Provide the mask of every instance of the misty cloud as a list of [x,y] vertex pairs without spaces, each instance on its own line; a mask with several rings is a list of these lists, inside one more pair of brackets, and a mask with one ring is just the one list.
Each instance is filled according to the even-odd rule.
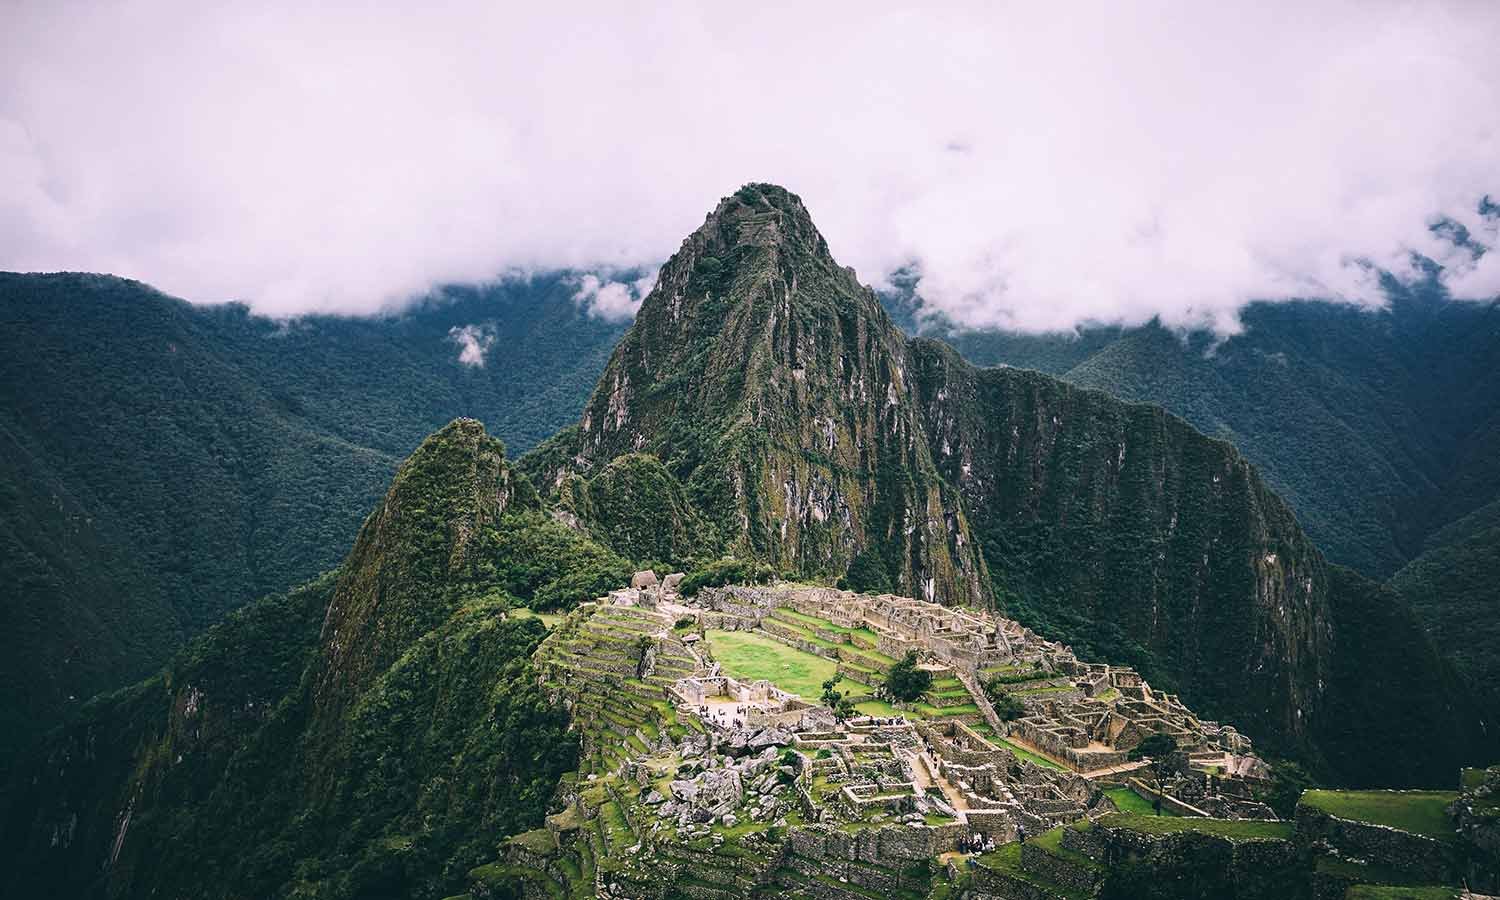
[[[962,323],[1051,330],[1090,320],[1236,327],[1237,311],[1249,300],[1318,296],[1377,305],[1376,269],[1406,273],[1414,251],[1442,261],[1455,296],[1487,299],[1500,291],[1497,254],[1473,255],[1428,230],[1444,216],[1464,226],[1479,244],[1497,246],[1494,224],[1477,213],[1483,196],[1500,196],[1500,4],[1361,2],[1226,4],[970,5],[920,11],[881,4],[723,6],[594,4],[538,9],[462,0],[431,12],[391,5],[11,3],[0,31],[0,269],[98,270],[134,277],[195,301],[242,299],[264,314],[385,311],[444,282],[481,281],[511,269],[631,270],[664,260],[719,198],[749,180],[777,181],[802,195],[838,257],[871,283],[909,265],[930,305]],[[629,317],[639,291],[607,280],[579,301],[599,317]]]
[[649,275],[628,281],[605,280],[594,274],[585,274],[578,279],[578,287],[573,297],[574,301],[591,314],[607,321],[625,321],[633,319],[642,301],[654,285],[657,277],[653,270]]
[[486,355],[495,341],[495,336],[489,326],[472,325],[454,326],[449,330],[449,340],[459,346],[458,363],[472,367],[484,367],[486,360]]

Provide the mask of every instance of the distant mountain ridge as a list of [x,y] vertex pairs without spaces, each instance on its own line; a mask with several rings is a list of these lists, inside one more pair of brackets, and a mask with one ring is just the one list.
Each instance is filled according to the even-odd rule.
[[[0,274],[0,569],[8,574],[0,598],[0,771],[20,744],[98,691],[117,687],[157,669],[184,641],[256,596],[282,591],[335,565],[399,463],[428,434],[457,415],[483,415],[501,437],[522,452],[575,416],[624,326],[592,317],[575,302],[575,278],[556,273],[479,287],[450,287],[401,315],[360,319],[311,317],[281,322],[251,315],[243,306],[193,306],[132,281],[104,276]],[[469,326],[489,345],[480,365],[462,364],[454,330]]]
[[1500,562],[1491,528],[1500,499],[1500,303],[1450,301],[1433,271],[1415,286],[1386,280],[1389,307],[1381,312],[1322,302],[1259,303],[1245,308],[1243,333],[1222,339],[1206,333],[1177,334],[1154,323],[1136,328],[1095,327],[1060,336],[960,330],[940,318],[927,318],[908,278],[881,298],[902,327],[948,341],[973,363],[1034,369],[1135,402],[1158,404],[1240,449],[1296,511],[1299,522],[1332,559],[1399,588],[1438,643],[1480,686],[1500,682],[1500,598]]

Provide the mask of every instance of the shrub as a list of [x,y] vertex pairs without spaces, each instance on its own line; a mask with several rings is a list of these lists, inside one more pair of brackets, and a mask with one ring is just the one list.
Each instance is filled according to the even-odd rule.
[[847,694],[837,690],[837,685],[842,679],[842,675],[836,673],[833,677],[823,682],[821,700],[826,705],[834,712],[836,719],[843,721],[854,716],[856,712],[853,704],[848,698]]
[[771,581],[775,576],[774,570],[769,566],[761,563],[726,557],[715,561],[700,569],[696,570],[685,577],[679,588],[683,596],[694,596],[701,587],[716,587],[732,584],[762,584]]
[[915,651],[909,651],[902,659],[893,666],[886,679],[885,688],[890,697],[896,700],[907,702],[916,700],[931,687],[932,672],[918,668],[918,659]]
[[1025,707],[1022,701],[1009,693],[1005,686],[1007,682],[1000,676],[993,676],[984,684],[984,691],[991,703],[998,717],[1003,721],[1013,721],[1025,715]]

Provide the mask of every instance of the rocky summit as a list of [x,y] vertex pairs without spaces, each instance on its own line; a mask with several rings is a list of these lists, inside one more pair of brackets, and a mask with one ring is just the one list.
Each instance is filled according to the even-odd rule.
[[[256,602],[196,640],[155,677],[92,701],[20,763],[0,805],[0,872],[5,896],[276,898],[694,897],[793,896],[822,898],[1331,897],[1362,887],[1495,887],[1494,770],[1458,770],[1494,753],[1485,720],[1396,594],[1328,562],[1239,452],[1154,407],[1131,405],[1029,371],[973,368],[940,343],[904,338],[853,272],[837,265],[799,198],[778,186],[750,184],[724,199],[667,263],[611,358],[579,420],[514,463],[476,420],[460,419],[430,435],[400,468],[340,567],[300,588]],[[1380,789],[1300,791],[1308,780]]]
[[566,493],[570,477],[589,477],[625,454],[647,454],[659,460],[713,530],[706,544],[812,577],[839,579],[855,564],[904,591],[947,602],[986,603],[992,596],[989,578],[956,489],[939,475],[923,431],[906,340],[889,320],[874,293],[834,261],[800,199],[778,186],[750,185],[723,200],[668,262],[603,374],[577,428],[565,431],[523,463],[540,485]]

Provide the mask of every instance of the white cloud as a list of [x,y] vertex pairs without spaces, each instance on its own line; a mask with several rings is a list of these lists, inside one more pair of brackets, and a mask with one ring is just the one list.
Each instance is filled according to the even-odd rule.
[[[1039,5],[764,4],[754,7],[594,4],[527,8],[462,0],[433,9],[384,4],[10,3],[0,33],[0,269],[95,269],[139,278],[193,300],[247,299],[261,313],[376,311],[449,281],[480,281],[510,267],[624,270],[663,260],[721,196],[750,180],[779,181],[804,197],[837,256],[869,281],[914,262],[929,301],[965,323],[1053,329],[1088,319],[1234,325],[1237,310],[1250,299],[1313,295],[1377,304],[1366,263],[1401,269],[1410,251],[1450,253],[1425,230],[1440,215],[1477,227],[1473,210],[1483,194],[1500,195],[1500,4],[1473,2],[1176,3]],[[1500,264],[1488,255],[1452,276],[1463,296],[1492,296]],[[632,300],[615,290],[590,302],[599,315],[625,315]]]
[[643,299],[655,282],[657,276],[653,274],[626,282],[602,279],[594,274],[585,274],[578,278],[578,285],[573,297],[574,301],[591,314],[608,321],[626,321],[634,317]]
[[456,325],[449,330],[449,340],[459,346],[458,363],[472,367],[483,367],[486,362],[486,356],[495,341],[495,335],[488,326],[471,324],[460,327]]

